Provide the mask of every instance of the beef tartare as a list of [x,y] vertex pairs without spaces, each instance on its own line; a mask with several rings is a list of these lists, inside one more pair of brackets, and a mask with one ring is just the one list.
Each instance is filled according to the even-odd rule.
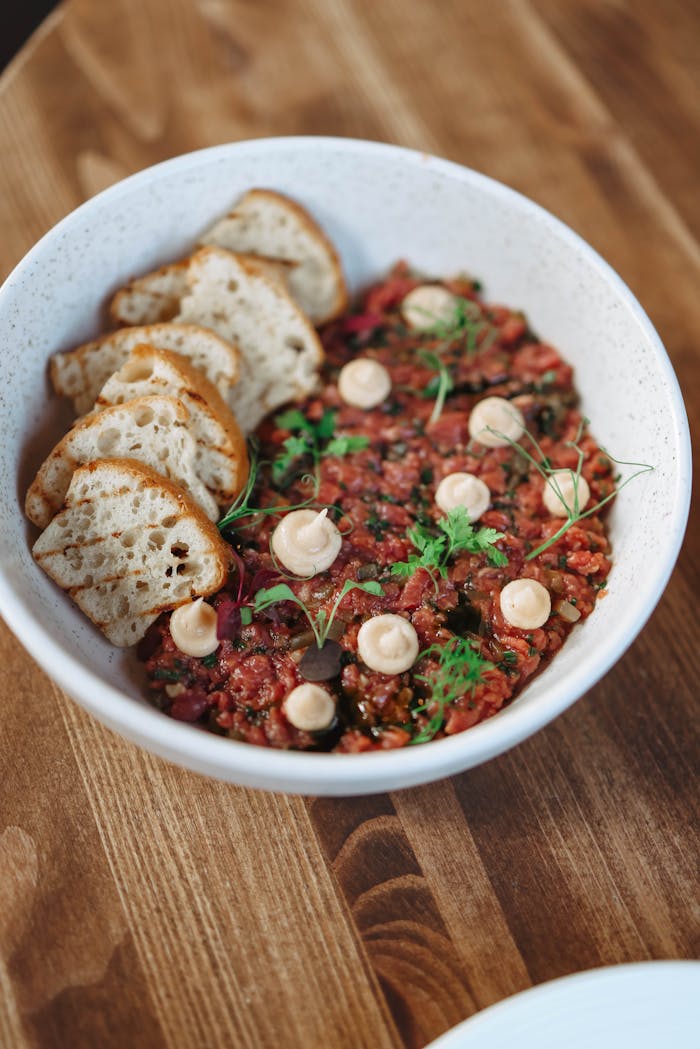
[[206,655],[187,655],[173,640],[170,612],[160,616],[140,645],[151,696],[166,713],[236,740],[280,748],[350,752],[401,747],[458,733],[499,712],[556,653],[577,621],[590,615],[610,569],[610,549],[601,515],[614,492],[613,464],[598,446],[578,408],[571,369],[555,348],[538,340],[521,312],[482,302],[478,284],[465,278],[428,283],[400,263],[384,280],[368,289],[345,315],[321,331],[326,356],[318,393],[262,422],[252,443],[250,483],[218,527],[232,548],[235,567],[225,588],[206,601],[216,615],[214,649]]

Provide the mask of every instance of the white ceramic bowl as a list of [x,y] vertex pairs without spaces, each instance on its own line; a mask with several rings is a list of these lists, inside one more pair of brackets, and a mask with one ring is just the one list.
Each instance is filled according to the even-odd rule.
[[[59,685],[106,725],[153,752],[205,774],[266,789],[333,795],[368,793],[430,781],[482,763],[529,736],[574,702],[612,666],[638,633],[660,597],[677,556],[687,517],[690,481],[690,456],[687,422],[676,378],[654,328],[627,287],[597,254],[565,226],[527,199],[474,171],[419,153],[375,143],[327,138],[282,138],[225,145],[173,159],[129,178],[87,202],[51,230],[22,261],[0,291],[2,446],[0,453],[0,611],[22,644]],[[620,496],[610,517],[615,560],[607,595],[587,622],[574,630],[562,652],[510,707],[459,736],[404,750],[350,756],[280,752],[227,740],[170,719],[140,698],[135,657],[112,648],[34,564],[29,550],[33,533],[21,511],[26,486],[59,426],[45,376],[49,355],[96,334],[105,297],[130,276],[186,253],[197,234],[250,186],[269,186],[291,195],[312,211],[338,247],[353,289],[380,275],[399,257],[437,275],[467,270],[483,279],[488,299],[523,308],[537,331],[575,365],[577,384],[597,438],[618,458],[654,464],[654,472],[637,479]]]

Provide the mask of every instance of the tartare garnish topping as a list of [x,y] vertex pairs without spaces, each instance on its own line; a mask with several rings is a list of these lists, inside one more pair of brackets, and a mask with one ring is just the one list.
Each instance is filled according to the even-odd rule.
[[454,390],[455,384],[449,369],[447,365],[438,354],[424,350],[419,350],[418,355],[428,366],[436,370],[438,374],[436,379],[430,381],[422,394],[427,398],[435,397],[435,401],[431,415],[429,419],[429,424],[435,423],[442,413],[447,395]]
[[[544,542],[526,555],[526,560],[532,560],[558,541],[574,524],[594,514],[618,495],[621,490],[640,475],[655,470],[653,465],[615,459],[606,449],[601,449],[610,461],[620,466],[629,466],[639,468],[619,484],[619,477],[616,488],[594,505],[585,510],[577,504],[579,500],[575,497],[573,506],[566,505],[566,520],[558,530]],[[539,456],[539,461],[522,445],[504,433],[494,429],[493,434],[511,446],[536,469],[547,485],[554,474],[558,472],[544,453],[536,438],[527,429],[522,436],[529,440]],[[589,424],[589,419],[583,418],[580,423],[574,440],[565,442],[564,447],[574,449],[577,454],[577,465],[574,471],[566,471],[573,474],[572,489],[576,494],[582,475],[582,470],[585,454],[579,443],[584,430]],[[552,481],[556,491],[557,481]]]
[[321,649],[316,646],[309,646],[304,653],[298,665],[299,672],[307,681],[320,681],[327,680],[336,676],[340,673],[343,650],[339,643],[333,640],[326,639]]
[[401,311],[403,318],[409,326],[415,330],[425,332],[432,331],[436,324],[450,324],[453,320],[457,307],[458,298],[441,284],[423,284],[415,288],[404,297],[401,307]]
[[335,717],[336,704],[334,699],[325,689],[318,685],[309,683],[304,683],[294,688],[288,695],[283,704],[283,710],[287,720],[295,727],[306,732],[316,732],[325,730],[331,725]]
[[294,510],[308,507],[313,501],[313,496],[299,504],[291,505],[277,505],[266,507],[260,507],[252,506],[250,501],[257,482],[260,465],[257,440],[251,438],[248,442],[249,460],[249,472],[246,484],[222,519],[218,523],[217,527],[222,532],[234,526],[247,517],[278,515]]
[[468,512],[470,522],[476,522],[488,508],[491,502],[491,493],[487,485],[479,478],[472,474],[461,472],[455,472],[448,475],[442,479],[437,488],[435,495],[435,501],[437,505],[443,512],[447,513],[457,507],[462,506]]
[[508,557],[494,545],[499,540],[505,538],[504,534],[492,528],[475,529],[471,523],[467,510],[462,506],[457,506],[448,512],[446,516],[438,520],[437,525],[441,532],[437,534],[419,523],[407,532],[408,537],[419,553],[409,555],[408,561],[395,563],[391,570],[392,574],[400,576],[411,576],[418,568],[425,568],[435,579],[437,574],[446,577],[447,565],[452,555],[462,550],[472,553],[485,553],[491,564],[501,566],[508,563]]
[[[445,289],[437,286],[423,286],[406,296],[404,303],[426,287],[434,294],[437,290],[450,298],[444,299],[445,307],[443,313],[439,308],[430,310],[425,302],[413,302],[411,310],[412,315],[422,314],[424,322],[416,326],[427,336],[438,341],[431,352],[425,349],[419,350],[418,354],[428,366],[436,370],[438,374],[425,388],[424,397],[435,397],[435,403],[428,423],[435,423],[440,417],[447,397],[455,388],[455,383],[449,368],[442,355],[456,344],[462,343],[461,349],[470,355],[480,349],[486,349],[497,339],[497,329],[485,320],[479,304],[463,297],[454,296]],[[446,309],[448,301],[451,305],[451,314]]]
[[345,596],[354,589],[358,589],[376,596],[382,596],[384,592],[382,586],[375,581],[361,582],[346,580],[329,613],[324,609],[320,609],[314,614],[301,599],[297,596],[288,584],[282,583],[267,589],[262,589],[257,592],[254,599],[254,611],[258,613],[277,603],[288,601],[292,602],[299,606],[305,615],[308,621],[319,649],[323,647],[340,605]]
[[494,448],[504,446],[513,441],[517,441],[525,432],[525,420],[519,409],[511,402],[504,398],[493,396],[478,402],[469,414],[468,427],[471,438],[485,447]]
[[551,610],[551,600],[549,592],[542,584],[530,577],[513,580],[504,586],[499,597],[499,602],[502,615],[509,624],[519,629],[526,630],[536,629],[544,625],[549,617]]
[[277,484],[283,484],[287,479],[291,469],[305,460],[309,461],[316,472],[322,457],[342,457],[349,453],[361,450],[368,446],[370,440],[364,435],[341,435],[334,438],[335,418],[336,412],[330,408],[325,410],[320,420],[316,423],[309,419],[298,409],[291,409],[277,416],[275,422],[281,428],[291,431],[292,435],[284,440],[283,445],[284,451],[272,462],[272,479]]
[[170,620],[170,631],[173,641],[179,650],[187,655],[195,657],[205,657],[212,654],[219,647],[219,640],[217,636],[217,611],[210,605],[205,603],[201,597],[193,601],[179,607],[172,613]]
[[280,563],[291,572],[300,576],[311,576],[329,568],[337,558],[342,546],[342,537],[337,527],[328,517],[328,508],[324,507],[320,512],[310,509],[297,509],[285,515],[276,527],[271,538],[272,552]]
[[385,674],[398,674],[407,670],[414,664],[419,652],[418,634],[412,624],[401,616],[394,614],[382,614],[366,620],[359,630],[357,640],[359,656],[369,668]]
[[581,474],[577,475],[574,470],[568,469],[553,470],[545,484],[543,492],[543,502],[548,511],[555,517],[568,517],[570,512],[576,514],[584,510],[590,498],[590,489],[587,481]]
[[428,714],[430,718],[427,724],[410,740],[410,744],[419,744],[431,740],[443,725],[446,708],[452,703],[468,694],[473,694],[475,688],[481,681],[485,671],[494,669],[494,664],[488,661],[480,654],[478,641],[454,637],[444,645],[434,644],[419,654],[419,660],[435,658],[437,665],[435,672],[429,675],[416,675],[416,679],[430,687],[430,697],[413,710],[413,716]]
[[338,392],[343,401],[350,405],[364,409],[374,408],[384,401],[391,391],[392,386],[391,377],[387,369],[380,362],[368,357],[361,357],[350,362],[341,369],[338,380]]

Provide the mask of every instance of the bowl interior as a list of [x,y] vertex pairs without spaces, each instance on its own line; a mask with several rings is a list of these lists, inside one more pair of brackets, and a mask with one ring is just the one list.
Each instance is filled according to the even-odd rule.
[[[127,278],[186,253],[199,232],[250,186],[266,186],[288,193],[310,209],[338,247],[352,288],[357,289],[403,257],[425,272],[441,276],[464,270],[482,279],[488,299],[525,309],[532,327],[573,363],[584,409],[601,444],[618,459],[652,464],[655,469],[628,486],[610,514],[615,563],[606,597],[551,665],[506,712],[453,740],[392,755],[390,786],[417,781],[414,770],[423,766],[422,779],[449,771],[440,759],[416,754],[451,747],[449,766],[464,768],[497,752],[546,721],[584,691],[613,663],[642,626],[659,596],[677,554],[687,511],[688,471],[687,430],[675,376],[649,322],[619,278],[574,234],[529,201],[478,174],[425,155],[374,144],[328,139],[280,139],[223,146],[182,157],[139,174],[98,196],[69,216],[37,245],[0,291],[1,403],[5,432],[0,453],[0,480],[5,496],[0,505],[0,602],[7,620],[36,658],[77,698],[110,724],[160,751],[170,753],[160,734],[182,741],[179,760],[204,769],[216,750],[215,774],[252,781],[240,768],[244,746],[216,739],[157,714],[133,728],[146,702],[139,698],[134,656],[113,649],[32,562],[30,547],[35,533],[21,514],[24,493],[33,473],[69,419],[50,393],[46,376],[49,355],[100,332],[105,300]],[[319,762],[322,756],[256,753],[258,768],[288,758]],[[122,694],[86,696],[91,673]],[[308,789],[305,771],[288,788]],[[365,759],[332,758],[336,765]]]

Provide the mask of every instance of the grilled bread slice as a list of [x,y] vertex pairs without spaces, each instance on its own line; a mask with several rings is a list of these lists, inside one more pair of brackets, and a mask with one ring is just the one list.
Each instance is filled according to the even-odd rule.
[[[189,256],[134,279],[112,297],[109,309],[110,318],[114,326],[151,326],[158,323],[167,322],[177,315],[181,299],[187,292],[187,272],[191,257]],[[266,274],[288,288],[291,271],[295,264],[291,261],[279,259],[268,259],[253,255],[244,256],[257,263]],[[165,349],[174,348],[165,345]]]
[[107,382],[98,396],[95,407],[98,411],[111,405],[122,404],[138,397],[160,394],[177,398],[183,402],[190,415],[189,428],[196,442],[195,464],[198,475],[220,505],[228,506],[244,485],[248,474],[248,462],[246,444],[235,417],[214,386],[185,358],[175,353],[143,345],[135,348],[121,368]]
[[148,344],[157,348],[176,352],[188,358],[216,387],[225,399],[238,380],[239,372],[239,354],[236,348],[213,332],[196,325],[160,323],[119,329],[69,351],[55,354],[50,363],[51,380],[57,394],[72,398],[76,413],[80,416],[91,409],[102,387],[109,377],[122,366],[132,349],[139,344]]
[[182,487],[186,493],[204,512],[209,519],[216,522],[219,516],[217,502],[196,473],[196,443],[188,429],[189,413],[182,402],[172,397],[158,395],[137,398],[122,405],[111,406],[80,420],[56,446],[42,465],[27,494],[24,510],[30,520],[40,528],[45,528],[62,506],[75,469],[84,464],[103,458],[125,457],[144,463]]
[[143,276],[135,278],[113,296],[109,308],[109,316],[115,326],[148,325],[171,320],[178,312],[180,299],[186,290],[188,258],[164,266]]
[[249,258],[240,257],[220,248],[203,248],[191,257],[188,275],[188,294],[182,299],[178,322],[199,324],[210,328],[239,347],[241,355],[241,379],[229,396],[229,403],[244,433],[250,433],[268,412],[289,401],[306,396],[317,385],[317,370],[323,358],[323,351],[316,331],[285,289]]
[[348,295],[338,254],[324,233],[305,209],[284,195],[267,189],[251,189],[239,200],[232,212],[214,224],[199,240],[204,245],[215,245],[239,253],[248,253],[293,263],[288,276],[290,293],[314,323],[319,325],[339,315],[347,307]]
[[109,459],[81,466],[74,473],[67,494],[65,508],[55,517],[34,545],[33,554],[40,567],[64,590],[115,645],[123,647],[137,643],[162,611],[181,605],[194,597],[212,594],[224,585],[230,562],[230,551],[214,526],[180,488],[145,465],[129,459]]

